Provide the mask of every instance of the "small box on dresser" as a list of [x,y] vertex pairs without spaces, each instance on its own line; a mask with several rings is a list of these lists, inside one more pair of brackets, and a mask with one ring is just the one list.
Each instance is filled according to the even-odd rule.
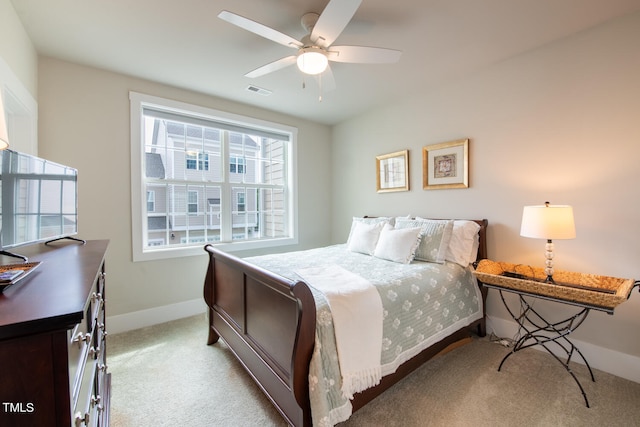
[[22,248],[21,254],[28,256],[30,261],[41,261],[40,266],[28,278],[4,290],[0,297],[0,425],[25,426],[109,426],[110,376],[107,370],[106,347],[107,342],[105,293],[106,289],[105,255],[109,241],[99,240],[81,244],[77,242],[57,242],[48,246],[41,244]]

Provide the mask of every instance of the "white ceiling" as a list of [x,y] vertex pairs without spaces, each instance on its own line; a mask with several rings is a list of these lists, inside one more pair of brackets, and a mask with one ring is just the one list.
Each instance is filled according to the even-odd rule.
[[[320,91],[315,81],[308,78],[304,90],[302,74],[293,66],[256,79],[248,79],[244,74],[260,66],[296,52],[290,49],[243,30],[216,17],[221,10],[228,10],[259,22],[298,39],[305,35],[299,20],[307,12],[322,13],[327,0],[10,0],[39,54],[126,74],[170,85],[258,106],[327,124],[334,124],[399,97],[429,88],[521,53],[640,9],[639,0],[365,0],[336,43],[380,47],[403,50],[400,63],[381,65],[331,63],[337,89],[323,95],[319,103]],[[250,84],[273,91],[269,97],[245,90]]]

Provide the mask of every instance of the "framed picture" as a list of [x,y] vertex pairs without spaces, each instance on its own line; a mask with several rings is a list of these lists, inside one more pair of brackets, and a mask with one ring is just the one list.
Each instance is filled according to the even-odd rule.
[[468,153],[469,139],[462,139],[423,147],[423,189],[432,189],[468,188],[468,166],[469,166]]
[[405,150],[383,155],[376,156],[377,193],[400,191],[409,191],[409,183],[408,179],[409,175],[408,150]]

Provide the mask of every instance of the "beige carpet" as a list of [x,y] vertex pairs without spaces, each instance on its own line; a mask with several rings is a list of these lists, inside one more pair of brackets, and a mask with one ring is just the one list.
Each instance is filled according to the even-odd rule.
[[[526,350],[511,357],[505,364],[501,372],[497,372],[498,363],[509,350],[485,339],[475,339],[470,343],[429,362],[355,414],[341,426],[563,426],[640,426],[640,384],[595,370],[596,382],[591,382],[586,367],[576,364],[572,368],[584,387],[591,405],[588,409],[576,384],[560,364],[548,354],[534,350]],[[112,376],[111,427],[143,426],[286,426],[285,422],[245,372],[222,341],[212,346],[206,346],[206,319],[204,314],[142,329],[110,336],[107,347],[108,366]]]

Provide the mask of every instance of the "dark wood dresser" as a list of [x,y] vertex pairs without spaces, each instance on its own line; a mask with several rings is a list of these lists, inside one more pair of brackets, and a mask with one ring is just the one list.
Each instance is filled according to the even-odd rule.
[[[106,365],[105,294],[105,255],[108,245],[108,240],[89,241],[85,244],[63,240],[48,245],[40,244],[17,248],[16,252],[28,257],[30,262],[41,261],[40,265],[26,277],[0,293],[0,426],[109,426],[110,378]],[[14,263],[17,259],[1,257],[2,264]]]

